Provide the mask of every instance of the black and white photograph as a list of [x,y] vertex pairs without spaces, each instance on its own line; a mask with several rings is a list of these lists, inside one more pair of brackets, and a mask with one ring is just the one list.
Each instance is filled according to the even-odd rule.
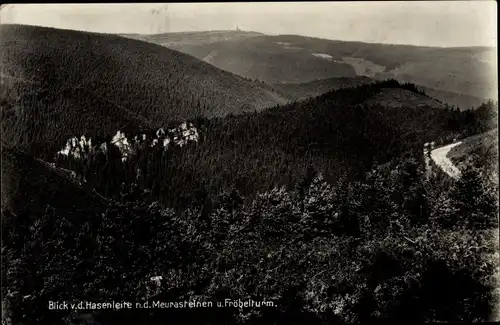
[[405,1],[100,3],[6,4],[0,5],[1,210],[1,273],[2,325],[289,325],[351,324],[378,321],[401,323],[500,322],[498,138],[497,2],[480,1]]

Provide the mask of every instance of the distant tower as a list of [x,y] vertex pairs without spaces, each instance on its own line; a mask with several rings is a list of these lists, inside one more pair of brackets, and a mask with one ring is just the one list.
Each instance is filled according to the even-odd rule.
[[236,31],[240,31],[239,27],[237,25],[236,30]]
[[169,31],[169,21],[170,21],[169,17],[168,4],[164,5],[164,6],[152,9],[151,13],[153,17],[152,21],[153,23],[152,32],[155,33],[164,33]]
[[0,23],[12,23],[12,9],[13,9],[12,5],[3,4],[1,5],[0,6]]

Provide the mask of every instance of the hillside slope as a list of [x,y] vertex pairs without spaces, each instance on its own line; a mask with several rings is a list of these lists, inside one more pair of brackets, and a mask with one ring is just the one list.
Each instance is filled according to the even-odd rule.
[[9,94],[8,98],[2,97],[2,121],[3,130],[11,143],[17,144],[19,134],[26,138],[26,132],[30,133],[28,141],[46,142],[59,141],[58,147],[68,138],[76,134],[91,133],[98,135],[107,135],[125,126],[138,127],[160,126],[173,120],[182,120],[200,115],[209,117],[258,110],[287,101],[280,96],[236,75],[218,69],[191,56],[153,44],[116,36],[40,27],[17,25],[1,25],[0,38],[2,76],[1,85],[3,94]]
[[498,183],[498,127],[487,132],[483,133],[460,140],[460,143],[449,151],[447,156],[459,169],[463,169],[469,158],[476,154],[481,154],[485,157],[492,157],[489,161],[493,162],[493,166],[485,166],[492,169],[496,175],[493,175],[492,179],[497,185]]

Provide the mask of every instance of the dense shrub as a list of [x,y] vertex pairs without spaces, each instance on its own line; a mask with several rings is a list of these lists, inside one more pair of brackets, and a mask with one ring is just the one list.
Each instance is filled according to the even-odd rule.
[[[382,319],[404,320],[410,318],[423,321],[446,320],[464,321],[487,320],[491,310],[494,266],[492,235],[497,206],[482,186],[471,186],[477,181],[474,167],[464,170],[464,177],[443,193],[434,179],[426,179],[417,161],[410,158],[402,161],[395,160],[376,167],[364,178],[347,186],[327,182],[320,173],[314,176],[302,193],[284,188],[278,188],[258,194],[251,205],[243,205],[243,199],[237,191],[223,193],[209,211],[200,200],[180,214],[143,201],[141,186],[123,186],[119,201],[111,203],[106,212],[78,225],[72,224],[58,212],[49,207],[35,222],[10,226],[9,241],[4,241],[3,256],[6,267],[4,291],[9,293],[9,301],[15,319],[25,324],[56,323],[63,317],[85,317],[85,312],[47,312],[47,300],[132,301],[158,300],[167,301],[190,300],[222,302],[226,299],[269,301],[275,305],[252,308],[147,309],[86,311],[103,324],[161,324],[166,318],[171,323],[207,324],[211,322],[244,323],[347,322]],[[162,276],[161,287],[157,288],[148,279],[153,276]]]

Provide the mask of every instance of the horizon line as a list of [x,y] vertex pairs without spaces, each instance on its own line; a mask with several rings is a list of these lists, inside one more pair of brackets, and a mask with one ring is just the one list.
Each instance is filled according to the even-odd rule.
[[241,32],[261,34],[263,36],[296,36],[330,41],[335,42],[358,43],[378,45],[383,45],[404,46],[426,48],[449,49],[483,48],[488,49],[496,49],[498,45],[471,45],[449,46],[425,45],[402,43],[394,43],[372,42],[353,40],[331,39],[322,37],[299,34],[271,34],[250,30],[223,29],[207,30],[191,30],[157,33],[138,33],[116,32],[112,33],[106,32],[99,32],[79,29],[65,28],[60,28],[51,26],[31,24],[7,23],[0,23],[0,26],[6,26],[10,25],[15,26],[26,26],[37,27],[60,30],[68,30],[86,33],[123,36],[124,35],[155,36],[169,34],[194,33],[221,32]]

